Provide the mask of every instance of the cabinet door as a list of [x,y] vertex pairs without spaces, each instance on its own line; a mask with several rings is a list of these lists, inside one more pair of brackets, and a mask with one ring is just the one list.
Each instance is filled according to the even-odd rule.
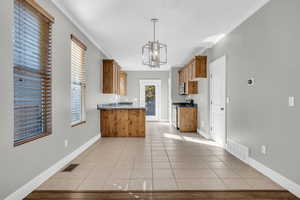
[[114,65],[112,60],[103,60],[103,93],[107,93],[109,94],[114,93],[114,75]]
[[179,85],[184,82],[183,75],[183,70],[180,70],[178,71],[179,75]]
[[102,137],[107,137],[116,136],[117,132],[116,131],[116,115],[115,110],[101,110],[100,115],[101,123],[100,125],[101,129],[101,133]]
[[194,59],[192,63],[191,62],[192,70],[192,79],[193,81],[196,77],[196,63]]
[[185,76],[185,82],[187,83],[189,79],[189,71],[188,67],[186,67],[184,68],[185,74],[184,72]]
[[120,95],[122,96],[126,96],[127,94],[127,73],[125,72],[120,72]]
[[207,56],[197,56],[195,59],[195,77],[198,78],[206,78],[207,76]]
[[181,132],[196,132],[197,130],[197,108],[191,107],[183,107],[179,108],[179,127]]
[[113,70],[113,79],[112,80],[113,84],[111,85],[113,85],[112,89],[114,94],[115,92],[116,94],[116,64],[114,63],[112,67],[113,68],[112,72]]
[[193,62],[192,62],[188,65],[189,77],[189,81],[192,81],[194,79],[193,72]]
[[187,85],[187,93],[185,94],[198,94],[198,82],[196,81],[189,81]]

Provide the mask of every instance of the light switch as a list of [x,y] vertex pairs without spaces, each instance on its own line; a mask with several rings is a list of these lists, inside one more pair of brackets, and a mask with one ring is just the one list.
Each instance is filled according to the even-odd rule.
[[264,145],[262,145],[261,148],[261,153],[265,155],[267,154],[267,147]]
[[64,143],[66,149],[68,146],[68,140],[65,140]]
[[230,98],[228,96],[226,99],[227,104],[231,103],[230,102]]
[[294,107],[295,105],[295,103],[294,96],[290,96],[288,99],[289,108],[290,107]]

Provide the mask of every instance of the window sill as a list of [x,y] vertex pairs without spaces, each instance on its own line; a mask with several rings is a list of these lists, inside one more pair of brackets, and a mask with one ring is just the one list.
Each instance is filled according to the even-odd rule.
[[87,122],[85,121],[80,121],[82,122],[78,122],[71,125],[71,127],[75,127],[81,125],[81,124],[85,124]]
[[24,139],[26,140],[19,141],[14,143],[14,147],[20,146],[20,145],[31,142],[38,139],[51,135],[51,133],[44,133],[30,138]]

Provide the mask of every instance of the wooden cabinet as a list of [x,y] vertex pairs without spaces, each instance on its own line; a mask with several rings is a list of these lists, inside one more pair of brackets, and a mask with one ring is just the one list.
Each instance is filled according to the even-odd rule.
[[178,71],[179,75],[178,78],[179,76],[179,84],[185,83],[184,82],[184,74],[183,69],[182,69]]
[[185,85],[185,90],[183,94],[180,95],[198,94],[198,82],[196,81],[191,81],[190,77],[191,75],[189,70],[190,69],[185,67],[180,70],[179,71],[179,84],[181,85],[183,82]]
[[185,91],[184,95],[193,94],[198,94],[198,83],[197,78],[206,78],[207,76],[207,57],[205,56],[197,56],[193,58],[186,66],[179,70],[179,84],[185,83]]
[[182,132],[196,132],[197,130],[197,107],[180,107],[178,108],[178,112],[179,130]]
[[103,60],[103,93],[108,94],[120,94],[120,76],[121,68],[118,64],[118,63],[113,60]]
[[100,113],[100,121],[101,133],[102,137],[145,137],[145,109],[112,109],[108,110],[101,110]]
[[195,56],[186,66],[187,69],[188,67],[189,75],[189,80],[194,80],[198,78],[206,78],[207,76],[207,56]]
[[196,81],[188,81],[186,84],[186,92],[187,96],[189,94],[198,94],[198,82]]
[[127,73],[125,72],[121,72],[120,75],[120,95],[122,96],[126,96],[127,94]]

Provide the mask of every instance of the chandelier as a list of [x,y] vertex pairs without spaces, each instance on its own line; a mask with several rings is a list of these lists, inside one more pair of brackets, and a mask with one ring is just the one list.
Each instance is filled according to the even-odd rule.
[[156,19],[151,19],[152,22],[154,27],[154,36],[153,41],[150,41],[143,46],[142,49],[142,55],[143,65],[146,65],[152,68],[160,68],[161,65],[167,64],[167,45],[160,43],[158,40],[157,41],[155,36],[156,32],[156,23],[160,20]]

